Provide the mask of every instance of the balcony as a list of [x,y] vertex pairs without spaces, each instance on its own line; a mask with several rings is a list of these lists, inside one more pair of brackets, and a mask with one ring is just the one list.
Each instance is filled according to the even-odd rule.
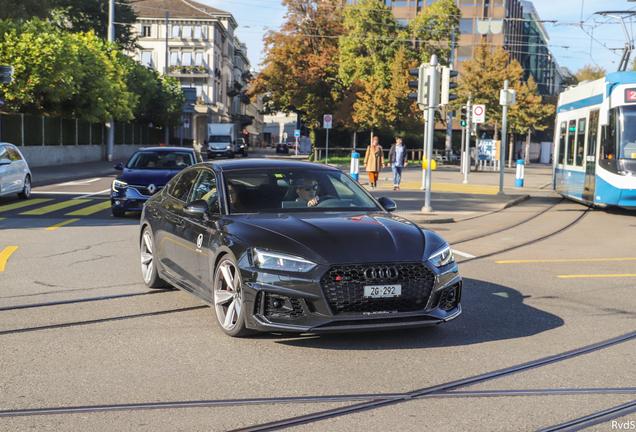
[[197,77],[206,78],[211,76],[208,69],[203,66],[170,66],[169,68],[168,75],[174,77]]

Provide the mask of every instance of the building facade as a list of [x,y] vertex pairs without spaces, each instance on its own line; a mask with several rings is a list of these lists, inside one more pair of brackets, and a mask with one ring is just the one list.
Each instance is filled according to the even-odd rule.
[[[138,17],[136,27],[140,49],[130,54],[143,64],[179,80],[182,87],[196,90],[196,102],[184,108],[184,126],[175,130],[171,135],[173,140],[184,139],[191,140],[199,150],[207,143],[207,123],[236,123],[240,132],[252,125],[260,110],[247,108],[251,104],[245,93],[251,80],[250,65],[247,55],[247,47],[238,40],[234,33],[238,25],[231,14],[191,0],[141,0],[132,4]],[[252,129],[253,133],[262,135],[262,130]],[[248,140],[256,142],[260,137]]]

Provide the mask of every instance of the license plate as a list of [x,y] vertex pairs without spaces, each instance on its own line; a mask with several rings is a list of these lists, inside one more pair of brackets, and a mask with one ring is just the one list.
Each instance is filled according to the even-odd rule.
[[379,285],[375,286],[364,286],[364,297],[369,298],[386,298],[399,297],[401,294],[401,285]]

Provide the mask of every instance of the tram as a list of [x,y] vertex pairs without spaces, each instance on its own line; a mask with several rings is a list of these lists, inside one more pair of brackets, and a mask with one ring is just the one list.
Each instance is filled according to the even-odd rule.
[[553,186],[555,191],[568,198],[593,206],[616,206],[636,210],[636,71],[610,73],[606,77],[590,82],[584,82],[560,93],[557,109],[553,162]]

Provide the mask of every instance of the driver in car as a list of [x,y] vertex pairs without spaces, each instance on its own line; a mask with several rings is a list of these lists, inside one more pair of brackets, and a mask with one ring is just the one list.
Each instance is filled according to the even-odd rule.
[[299,197],[296,201],[301,202],[307,202],[307,206],[315,206],[319,203],[320,199],[317,194],[319,187],[317,182],[313,178],[307,177],[303,179],[303,184],[298,187],[296,191]]

